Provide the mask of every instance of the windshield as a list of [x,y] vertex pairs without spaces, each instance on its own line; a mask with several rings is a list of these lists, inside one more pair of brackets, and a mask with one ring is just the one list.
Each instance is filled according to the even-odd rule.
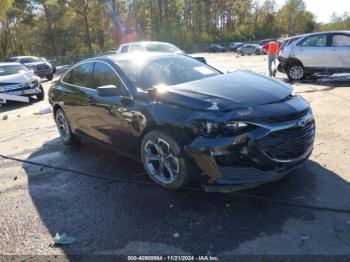
[[176,52],[181,51],[180,49],[173,45],[165,43],[148,43],[143,45],[147,50],[147,51],[154,52],[168,52],[172,53]]
[[180,84],[197,80],[214,76],[221,74],[220,72],[192,58],[184,56],[177,57],[160,57],[142,62],[135,60],[130,60],[118,61],[118,64],[129,79],[134,85],[136,87],[143,89],[148,89],[158,85],[163,85],[170,86]]
[[22,63],[30,63],[38,62],[42,61],[38,58],[34,57],[27,57],[25,58],[21,58],[20,61]]
[[19,65],[8,65],[4,66],[0,66],[0,76],[4,76],[16,74],[23,72],[25,72],[29,71],[25,66]]

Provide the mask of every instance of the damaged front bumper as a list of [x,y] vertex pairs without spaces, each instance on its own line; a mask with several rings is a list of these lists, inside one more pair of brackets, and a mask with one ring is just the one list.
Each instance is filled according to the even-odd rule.
[[29,96],[36,95],[40,94],[42,92],[40,86],[37,86],[33,88],[25,88],[12,90],[0,92],[0,104],[6,104],[7,101],[10,101],[27,102],[28,104],[29,100]]
[[271,124],[257,124],[256,128],[248,132],[231,137],[226,137],[206,138],[201,136],[196,138],[192,143],[185,148],[185,152],[193,159],[202,172],[199,179],[206,191],[213,192],[229,192],[253,187],[278,180],[289,173],[297,166],[307,159],[312,152],[315,133],[315,123],[311,110],[301,118],[287,123]]

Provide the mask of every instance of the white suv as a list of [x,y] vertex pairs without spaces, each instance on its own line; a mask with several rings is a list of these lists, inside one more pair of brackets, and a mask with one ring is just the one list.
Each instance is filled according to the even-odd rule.
[[317,73],[330,75],[336,73],[345,73],[350,72],[350,31],[336,31],[332,32],[325,32],[315,33],[293,37],[285,40],[282,42],[278,59],[280,63],[278,67],[279,71],[287,74],[289,79],[294,80],[300,80]]

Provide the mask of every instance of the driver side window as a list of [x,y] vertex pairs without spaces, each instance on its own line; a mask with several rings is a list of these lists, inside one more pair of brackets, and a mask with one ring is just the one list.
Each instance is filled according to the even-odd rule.
[[93,73],[92,87],[96,89],[98,87],[110,85],[113,85],[119,88],[120,88],[121,97],[122,96],[126,95],[125,96],[129,95],[128,91],[125,88],[122,82],[112,68],[108,64],[101,62],[95,62]]
[[313,35],[315,36],[310,36],[301,41],[298,45],[298,46],[305,47],[325,47],[327,44],[327,35]]

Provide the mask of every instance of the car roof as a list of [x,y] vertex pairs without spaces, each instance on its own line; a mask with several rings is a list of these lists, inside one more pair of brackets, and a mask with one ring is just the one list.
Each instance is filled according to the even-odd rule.
[[108,54],[99,56],[92,58],[87,59],[79,62],[78,64],[85,62],[91,61],[102,60],[107,60],[115,62],[123,61],[134,60],[140,59],[140,55],[144,57],[146,59],[160,57],[182,57],[187,55],[173,53],[159,52],[147,52],[141,51],[139,52],[124,53]]
[[0,63],[0,66],[6,66],[17,65],[22,66],[22,64],[15,62],[3,62],[5,63]]
[[283,39],[282,41],[290,40],[292,39],[299,38],[307,36],[317,35],[322,34],[330,34],[339,33],[350,34],[350,31],[343,30],[339,30],[337,31],[326,31],[316,32],[305,34],[297,35],[287,38]]
[[153,41],[137,41],[133,42],[130,42],[122,44],[123,45],[139,44],[141,45],[152,44],[165,44],[174,45],[172,44],[167,42]]
[[29,58],[39,58],[35,56],[14,56],[13,57],[9,57],[10,59],[17,58],[15,59]]

